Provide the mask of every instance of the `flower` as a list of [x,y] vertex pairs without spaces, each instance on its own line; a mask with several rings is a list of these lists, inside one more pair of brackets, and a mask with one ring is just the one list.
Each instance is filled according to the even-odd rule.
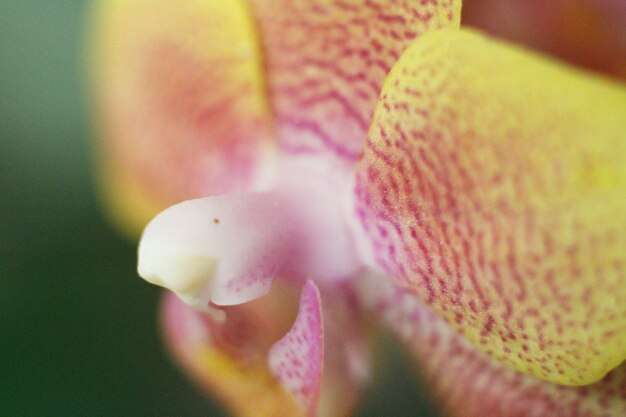
[[145,228],[139,248],[139,273],[147,280],[170,289],[164,304],[164,325],[173,354],[189,373],[239,416],[348,416],[367,381],[372,360],[370,323],[373,319],[392,330],[414,355],[444,406],[456,416],[623,415],[624,407],[626,324],[625,267],[626,191],[626,94],[621,84],[593,76],[459,26],[461,1],[337,0],[168,1],[100,1],[94,66],[103,135],[101,168],[110,206],[124,227],[135,230],[164,208]]

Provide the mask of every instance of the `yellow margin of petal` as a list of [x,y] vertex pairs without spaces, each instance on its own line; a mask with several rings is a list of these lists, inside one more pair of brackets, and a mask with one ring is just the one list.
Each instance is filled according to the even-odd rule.
[[[429,194],[424,196],[426,211],[423,216],[438,238],[439,222],[454,222],[462,230],[468,224],[485,235],[484,265],[496,264],[502,272],[476,267],[477,284],[470,283],[465,265],[479,265],[475,253],[462,261],[457,272],[465,284],[457,293],[458,309],[453,299],[456,276],[435,264],[432,277],[447,281],[449,289],[433,293],[431,306],[478,347],[499,361],[538,378],[565,385],[583,385],[597,381],[624,360],[626,352],[626,156],[626,90],[622,85],[575,69],[470,30],[429,32],[409,47],[387,78],[370,137],[378,153],[366,152],[366,161],[402,185],[394,167],[407,161],[406,153],[423,146],[434,160],[446,158],[453,140],[458,160],[445,160],[452,168],[447,177],[450,186],[422,176],[413,180],[433,189],[448,187],[459,206],[458,219],[443,215],[430,222]],[[396,125],[407,132],[431,129],[442,136],[438,148],[427,140],[393,148],[377,135],[381,126],[392,136]],[[415,184],[410,195],[391,196],[388,205],[398,212],[397,225],[415,224],[417,215],[404,203],[408,198],[421,199]],[[413,269],[400,278],[424,300],[430,295]],[[518,272],[525,289],[525,295],[517,300],[518,286],[507,263],[507,256],[515,256]],[[421,253],[415,241],[400,262],[410,270],[412,253]],[[454,235],[445,250],[462,253],[461,239]],[[473,313],[467,303],[479,301],[480,295],[491,304]],[[429,239],[421,240],[438,256],[446,256]],[[382,152],[397,165],[386,166],[375,156]],[[459,233],[468,245],[474,245],[476,234]],[[501,224],[497,227],[481,216],[490,212]],[[505,235],[497,246],[489,247],[494,234]],[[532,218],[533,227],[525,229],[520,219]],[[463,167],[469,176],[461,180],[456,168]],[[371,186],[384,189],[388,177]],[[513,214],[499,209],[504,200]],[[494,320],[490,331],[483,331],[488,320]],[[546,235],[553,243],[550,250],[544,240]],[[497,176],[503,177],[499,184],[489,180]],[[414,109],[429,114],[425,120]],[[504,339],[510,331],[517,337]],[[430,168],[422,165],[422,174]]]
[[168,206],[164,203],[145,195],[145,191],[131,174],[126,172],[107,155],[104,148],[104,130],[99,116],[101,112],[97,105],[96,91],[102,88],[101,82],[104,76],[101,63],[102,48],[110,42],[110,35],[103,28],[103,21],[108,9],[112,7],[118,7],[125,2],[121,1],[95,1],[89,9],[85,21],[83,43],[83,60],[82,65],[86,73],[85,84],[89,93],[90,117],[92,127],[98,142],[92,147],[92,159],[94,166],[94,182],[104,213],[116,229],[132,240],[138,240],[145,225],[159,212]]
[[[85,28],[83,66],[87,72],[86,83],[90,93],[91,120],[97,141],[93,149],[96,168],[96,184],[99,188],[105,210],[114,225],[133,240],[138,239],[143,228],[153,216],[167,207],[184,199],[199,197],[198,193],[211,193],[210,184],[208,190],[197,190],[167,189],[163,186],[146,185],[138,175],[136,166],[129,166],[129,158],[120,159],[115,150],[120,144],[109,138],[109,127],[103,121],[103,116],[107,110],[102,108],[102,99],[110,69],[108,58],[119,45],[121,32],[115,28],[119,21],[136,18],[139,27],[148,18],[140,15],[128,17],[128,10],[143,8],[146,2],[146,15],[150,16],[155,8],[170,3],[165,0],[151,2],[146,0],[98,0],[89,8]],[[241,39],[257,38],[256,28],[245,0],[197,0],[180,4],[181,16],[174,16],[161,30],[175,29],[182,17],[195,11],[213,16],[223,16],[232,21],[232,30],[215,38],[218,48],[208,46],[204,49],[198,48],[198,42],[191,36],[176,33],[172,36],[173,40],[189,46],[210,64],[213,55],[218,55],[217,60],[227,60],[234,53],[232,48],[242,44]],[[227,82],[235,82],[240,77],[250,83],[260,94],[252,94],[242,99],[237,108],[240,113],[264,114],[269,111],[266,95],[265,82],[261,68],[258,45],[254,42],[255,50],[250,61],[240,62],[231,72],[232,78]],[[259,153],[271,153],[264,144],[260,148]],[[240,42],[229,45],[227,39],[231,36]],[[158,183],[164,183],[163,178],[158,178]],[[223,56],[218,53],[225,49]],[[228,177],[226,173],[219,178]],[[168,185],[177,185],[180,181]],[[226,121],[219,128],[226,126]]]
[[138,241],[145,226],[157,214],[169,206],[171,202],[146,194],[147,188],[138,183],[136,178],[103,156],[100,156],[96,162],[96,184],[105,214],[116,229],[132,240]]
[[256,366],[251,369],[243,366],[230,359],[225,355],[206,348],[199,348],[192,351],[191,357],[185,360],[191,361],[187,365],[198,383],[207,387],[205,391],[209,392],[222,402],[239,417],[304,417],[305,413],[297,403],[292,395],[286,391],[277,379],[269,372],[269,368],[262,366]]

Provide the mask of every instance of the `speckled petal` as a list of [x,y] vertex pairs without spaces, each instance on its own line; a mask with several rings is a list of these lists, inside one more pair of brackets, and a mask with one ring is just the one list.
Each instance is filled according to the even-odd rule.
[[364,238],[363,256],[371,265],[383,269],[430,306],[483,352],[517,370],[560,384],[579,385],[595,382],[623,361],[626,354],[626,215],[626,93],[623,86],[588,76],[522,50],[486,38],[472,31],[449,31],[427,33],[409,48],[386,81],[355,181],[355,209]]
[[272,152],[270,111],[267,104],[255,29],[246,4],[241,0],[208,0],[171,2],[163,0],[101,0],[94,9],[94,37],[90,50],[97,116],[101,124],[100,161],[106,199],[114,214],[126,229],[136,234],[155,213],[176,202],[196,197],[250,189],[263,182],[266,169],[263,162]]
[[[262,298],[241,305],[221,307],[214,306],[206,313],[192,309],[172,293],[168,293],[164,305],[164,324],[166,335],[174,357],[198,383],[239,417],[311,417],[331,417],[351,415],[369,377],[370,363],[369,346],[362,315],[355,307],[354,294],[350,289],[339,287],[322,289],[322,297],[314,283],[306,284],[298,301],[299,286],[290,281],[278,279],[274,283],[269,294]],[[322,325],[322,299],[324,300],[323,315],[330,320]]]
[[610,0],[527,0],[523,1],[507,0],[466,0],[463,5],[462,24],[479,28],[499,38],[522,44],[568,61],[582,67],[626,79],[626,32],[624,26],[626,19],[626,2]]
[[382,84],[390,68],[410,42],[428,30],[444,27],[458,27],[460,18],[460,0],[403,1],[399,0],[247,0],[254,12],[258,21],[267,72],[269,93],[273,102],[280,143],[283,150],[294,154],[335,155],[342,161],[353,162],[359,155]]
[[502,365],[480,352],[439,317],[407,291],[394,286],[384,279],[373,280],[371,276],[360,295],[365,306],[382,324],[393,332],[414,357],[424,381],[448,415],[458,417],[620,417],[626,415],[626,364],[621,365],[596,383],[582,387],[570,387],[553,384],[515,371]]
[[174,294],[167,292],[163,309],[163,320],[166,336],[173,355],[196,383],[224,405],[237,417],[282,417],[286,416],[305,417],[305,413],[293,397],[272,374],[266,362],[266,354],[272,343],[289,329],[289,317],[297,307],[291,301],[291,293],[287,292],[286,297],[278,296],[266,298],[242,305],[223,308],[224,316],[212,315],[195,310],[185,304]]
[[322,379],[324,358],[324,329],[319,289],[312,281],[308,281],[303,289],[300,302],[299,313],[293,326],[288,333],[271,348],[269,354],[269,365],[272,372],[283,385],[294,397],[306,412],[308,417],[316,417]]

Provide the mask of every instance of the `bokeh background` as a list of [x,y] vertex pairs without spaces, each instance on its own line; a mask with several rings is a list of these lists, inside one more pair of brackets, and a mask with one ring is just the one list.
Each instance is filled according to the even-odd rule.
[[[101,213],[93,180],[90,124],[82,64],[88,0],[0,0],[0,417],[145,416],[221,416],[225,415],[182,376],[166,356],[160,336],[156,313],[161,291],[139,279],[135,272],[135,245],[116,234]],[[379,353],[381,361],[387,363],[385,374],[376,378],[359,417],[408,417],[435,414],[412,372],[404,367],[398,351],[388,348]]]

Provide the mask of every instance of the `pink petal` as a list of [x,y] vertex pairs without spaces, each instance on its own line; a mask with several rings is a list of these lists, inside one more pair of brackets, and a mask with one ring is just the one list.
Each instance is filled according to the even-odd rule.
[[296,305],[291,305],[292,291],[274,291],[267,297],[243,305],[222,308],[223,317],[198,311],[188,306],[172,293],[167,293],[163,305],[163,326],[172,355],[196,384],[229,409],[233,416],[242,417],[277,416],[304,417],[304,413],[291,394],[286,391],[271,373],[266,363],[266,354],[272,343],[289,329],[289,313],[295,313]]
[[283,149],[291,153],[332,155],[353,162],[359,155],[379,93],[388,71],[411,41],[426,31],[443,27],[458,27],[460,18],[460,0],[413,1],[392,0],[248,0],[259,25],[267,73],[270,97],[273,101],[280,143]]
[[323,322],[319,289],[312,281],[308,281],[302,291],[299,311],[295,323],[288,333],[269,350],[269,366],[273,373],[304,408],[309,417],[314,417],[317,411],[322,379],[324,355],[324,339]]
[[[369,378],[370,366],[369,343],[361,311],[357,309],[354,292],[347,287],[322,288],[324,301],[324,316],[329,318],[324,327],[324,335],[321,339],[321,315],[317,290],[314,285],[308,283],[304,292],[291,281],[278,279],[274,282],[271,292],[264,297],[241,305],[222,307],[209,313],[197,311],[184,303],[172,293],[167,294],[163,308],[165,333],[175,359],[199,385],[230,409],[236,416],[245,417],[273,416],[290,417],[309,415],[310,407],[317,406],[317,417],[350,416]],[[319,405],[302,401],[278,378],[268,359],[270,349],[293,327],[299,306],[297,295],[302,292],[301,322],[313,318],[317,323],[317,329],[308,333],[318,339],[310,341],[318,353],[306,364],[315,364],[317,377],[310,380],[319,386],[319,372],[324,369],[319,395]],[[320,355],[324,348],[322,365]],[[277,361],[285,359],[278,355]],[[311,386],[312,391],[319,389]]]

